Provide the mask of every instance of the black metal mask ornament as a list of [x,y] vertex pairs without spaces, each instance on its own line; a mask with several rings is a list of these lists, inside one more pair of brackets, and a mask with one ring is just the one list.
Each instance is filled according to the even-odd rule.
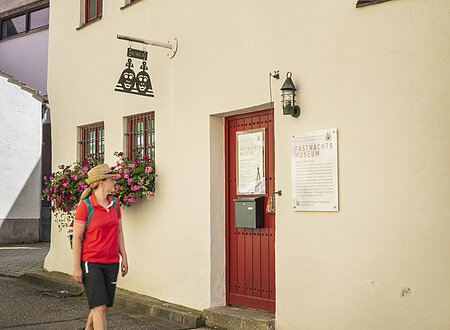
[[[154,93],[152,89],[151,79],[148,73],[147,74],[148,67],[146,62],[147,58],[147,52],[129,48],[127,55],[129,57],[125,65],[126,67],[123,71],[116,85],[115,91],[123,92],[128,93],[150,97],[154,97]],[[132,69],[134,66],[131,57],[136,58],[143,60],[142,64],[140,67],[141,71],[136,75],[135,71]]]
[[154,96],[153,93],[151,81],[149,74],[144,71],[148,70],[148,68],[145,61],[143,61],[141,66],[140,69],[143,70],[139,72],[136,77],[136,84],[137,90],[140,94],[148,96]]

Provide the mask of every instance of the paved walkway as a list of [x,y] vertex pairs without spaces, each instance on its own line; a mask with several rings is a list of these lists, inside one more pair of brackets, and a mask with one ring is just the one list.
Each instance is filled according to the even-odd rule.
[[[69,288],[75,285],[69,275],[47,273],[42,271],[45,258],[49,250],[50,242],[42,242],[32,244],[22,244],[0,245],[0,281],[7,281],[7,277],[19,278],[23,279],[30,275],[33,279],[39,279],[39,276],[43,276],[49,286],[59,290],[63,287],[70,291]],[[139,311],[150,309],[146,300],[153,299],[149,297],[141,298],[136,294],[124,292],[120,295],[120,290],[116,294],[117,316],[111,318],[111,325],[117,325],[117,329],[127,328],[132,329],[154,329],[169,330],[195,328],[195,327],[171,322],[175,320],[173,315],[190,320],[188,313],[183,310],[171,309],[168,303],[158,304],[153,302],[150,306],[155,315],[151,315],[147,312],[143,314]],[[53,324],[49,323],[40,327],[33,325],[29,328],[24,326],[23,329],[53,329]],[[80,319],[76,318],[72,321],[83,326],[85,315]],[[64,277],[64,284],[52,277]],[[58,325],[56,323],[54,329],[64,329]],[[123,322],[127,323],[127,327],[120,326]],[[132,317],[125,321],[121,320],[128,316]],[[206,327],[202,327],[198,329],[209,329]],[[0,309],[0,319],[2,319],[1,311]],[[197,314],[191,317],[197,318]],[[71,328],[78,328],[71,326],[67,325]],[[136,323],[131,327],[132,322]],[[143,321],[144,326],[140,327]],[[32,281],[28,280],[28,282],[35,283]],[[136,309],[133,313],[129,312]],[[7,276],[2,279],[1,276]],[[8,279],[13,281],[16,279]],[[83,306],[87,303],[83,302]]]
[[41,243],[23,244],[18,245],[14,244],[0,246],[0,276],[20,277],[25,273],[39,271],[43,269],[44,258],[48,254],[50,243],[48,242],[39,242]]

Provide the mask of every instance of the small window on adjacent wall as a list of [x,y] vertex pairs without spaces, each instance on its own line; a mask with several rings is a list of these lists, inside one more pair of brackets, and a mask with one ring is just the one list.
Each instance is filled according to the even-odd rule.
[[104,131],[104,122],[97,122],[99,123],[90,124],[78,127],[78,161],[93,160],[99,163],[103,163],[104,159],[105,144]]
[[391,1],[389,0],[358,0],[356,7],[362,7],[370,5],[372,5],[388,1]]
[[1,32],[0,39],[6,38],[17,35],[29,33],[35,31],[40,31],[40,30],[48,27],[49,21],[49,7],[44,7],[40,7],[31,9],[17,13],[9,17],[3,18],[0,21],[1,22],[0,27]]
[[155,117],[154,112],[149,112],[145,113],[129,116],[124,118],[124,143],[127,157],[132,158],[147,156],[150,160],[155,160]]

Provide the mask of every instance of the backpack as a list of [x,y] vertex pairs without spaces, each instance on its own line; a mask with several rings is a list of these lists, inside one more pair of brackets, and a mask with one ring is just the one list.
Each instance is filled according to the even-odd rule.
[[[86,204],[87,208],[87,217],[83,234],[83,236],[82,241],[84,238],[84,236],[92,219],[94,210],[94,208],[91,202],[89,197],[81,201]],[[70,248],[73,249],[73,230],[74,220],[72,220],[69,226],[68,235],[69,236]],[[113,205],[116,211],[116,214],[118,211],[118,204],[116,198],[112,196],[110,196],[113,202]]]

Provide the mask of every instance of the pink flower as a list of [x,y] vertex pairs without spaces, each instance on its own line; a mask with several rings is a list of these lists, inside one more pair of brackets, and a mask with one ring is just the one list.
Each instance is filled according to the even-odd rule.
[[132,197],[128,199],[129,204],[130,203],[133,203],[137,201],[137,199]]
[[63,185],[65,187],[69,186],[68,185],[68,182],[64,182]]
[[140,189],[140,186],[138,185],[134,185],[131,187],[131,191],[136,191]]
[[144,183],[144,182],[140,180],[141,181],[138,181],[139,186],[140,185],[143,185]]
[[135,181],[131,178],[128,178],[127,182],[130,184],[134,182]]
[[146,166],[145,169],[145,173],[149,173],[153,172],[153,168],[150,166]]
[[127,179],[129,178],[129,175],[128,174],[124,174],[124,178]]
[[135,164],[131,163],[127,166],[130,168],[135,168]]
[[154,193],[152,191],[150,194],[151,199],[152,198],[154,197]]
[[84,171],[88,171],[90,169],[88,167],[84,167],[83,169]]

